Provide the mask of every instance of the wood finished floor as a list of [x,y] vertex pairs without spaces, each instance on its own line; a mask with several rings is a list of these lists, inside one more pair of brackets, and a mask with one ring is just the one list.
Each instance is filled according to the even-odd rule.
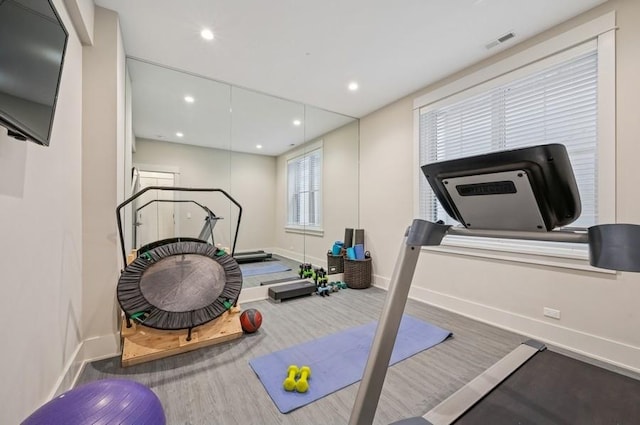
[[[264,318],[262,328],[256,333],[231,342],[124,369],[119,366],[119,358],[112,358],[88,364],[79,377],[77,385],[103,378],[123,378],[135,380],[152,388],[162,401],[169,425],[240,424],[347,424],[359,383],[354,384],[286,415],[279,412],[248,364],[252,358],[378,319],[387,292],[376,288],[363,290],[345,289],[326,298],[311,296],[276,304],[266,300],[242,305],[242,308],[259,308]],[[410,300],[404,312],[453,332],[454,336],[433,348],[422,352],[389,368],[374,423],[385,424],[408,417],[422,415],[509,352],[525,339],[518,335]]]
[[[273,254],[274,261],[278,260],[280,264],[285,265],[291,269],[287,271],[272,273],[250,276],[243,276],[243,288],[259,287],[261,282],[293,277],[298,277],[298,271],[300,263],[291,259]],[[264,263],[256,263],[260,265]],[[253,262],[248,264],[254,264]]]

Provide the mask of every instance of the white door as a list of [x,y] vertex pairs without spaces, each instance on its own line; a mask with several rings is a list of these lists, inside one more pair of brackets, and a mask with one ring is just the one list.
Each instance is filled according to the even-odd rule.
[[[175,236],[175,214],[173,202],[155,202],[159,200],[174,200],[174,191],[150,190],[137,199],[136,206],[137,211],[136,222],[136,247],[139,248],[149,243]],[[152,186],[174,187],[175,177],[173,173],[141,171],[139,180],[140,184],[140,190]]]

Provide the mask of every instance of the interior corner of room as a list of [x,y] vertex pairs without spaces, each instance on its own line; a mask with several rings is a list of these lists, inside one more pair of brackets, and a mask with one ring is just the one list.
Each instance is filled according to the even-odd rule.
[[[559,7],[557,20],[537,10],[522,34],[503,22],[498,36],[513,32],[515,40],[475,43],[466,60],[450,56],[472,39],[459,34],[441,42],[433,57],[409,63],[433,71],[428,80],[412,84],[380,72],[355,92],[335,93],[328,89],[308,99],[297,78],[313,86],[315,69],[336,78],[351,77],[342,49],[323,54],[322,45],[300,46],[292,36],[287,43],[309,76],[292,78],[290,85],[251,86],[251,76],[264,72],[243,54],[224,49],[224,27],[239,25],[236,6],[211,6],[229,10],[228,22],[220,21],[213,50],[203,44],[198,30],[181,31],[182,43],[201,43],[164,62],[161,43],[134,32],[139,5],[113,0],[41,0],[52,7],[68,34],[50,134],[19,140],[5,132],[21,127],[6,120],[0,128],[0,197],[2,248],[4,341],[1,394],[7,407],[0,413],[1,423],[19,423],[43,404],[81,384],[108,377],[138,380],[165,396],[167,381],[175,393],[190,391],[186,376],[213,392],[223,391],[239,421],[262,415],[263,423],[315,423],[324,412],[337,422],[347,422],[359,390],[356,384],[286,415],[276,410],[248,364],[255,357],[365,325],[379,318],[394,275],[404,233],[415,217],[442,213],[434,198],[424,198],[428,187],[419,168],[432,159],[424,142],[429,132],[455,132],[448,122],[425,127],[440,112],[460,101],[597,50],[593,65],[602,86],[596,91],[597,124],[580,131],[594,133],[595,154],[572,164],[575,169],[592,160],[596,172],[583,214],[595,223],[640,223],[637,164],[639,145],[640,73],[640,3],[635,0],[589,0],[588,5]],[[519,245],[501,241],[474,241],[448,236],[440,247],[421,248],[405,312],[454,333],[452,339],[390,367],[374,424],[422,415],[529,337],[543,342],[551,350],[637,380],[640,373],[640,317],[637,313],[640,279],[638,273],[599,270],[589,265],[588,252],[574,246]],[[259,331],[228,342],[163,359],[127,370],[121,368],[123,319],[116,289],[128,254],[164,238],[202,238],[218,252],[236,254],[244,277],[238,305],[259,310],[265,320]],[[370,289],[349,289],[276,303],[269,299],[269,289],[302,276],[304,263],[330,271],[334,242],[346,239],[345,229],[365,229],[364,248],[370,256]],[[241,72],[217,75],[213,69],[188,65],[191,53],[245,64]],[[347,6],[358,22],[384,22],[377,6],[358,0]],[[493,0],[465,0],[465,5],[451,6],[460,23],[475,21],[465,10],[495,7]],[[277,62],[268,72],[287,66],[286,56],[268,33],[262,41]],[[170,12],[143,21],[157,37],[172,22]],[[418,33],[419,22],[411,20],[397,40],[397,57],[403,57],[402,43]],[[149,186],[153,188],[127,206],[122,213],[122,240],[117,229],[116,207]],[[365,47],[351,55],[368,64],[373,46],[351,33]],[[191,193],[157,188],[219,188],[234,199],[212,192]],[[225,409],[194,396],[203,411],[223,417]],[[250,407],[233,382],[237,370],[255,405]],[[181,407],[166,414],[169,419],[199,422]],[[256,61],[266,61],[254,41],[245,45]],[[383,97],[384,85],[404,87],[392,97]],[[393,48],[379,39],[388,61],[394,63]],[[0,68],[0,103],[9,104],[5,89]],[[260,262],[241,262],[241,254],[257,253]],[[11,4],[30,9],[26,0],[5,0],[0,7]],[[328,275],[330,281],[344,279],[344,274]],[[351,100],[368,92],[371,100]],[[573,68],[587,68],[586,59]]]

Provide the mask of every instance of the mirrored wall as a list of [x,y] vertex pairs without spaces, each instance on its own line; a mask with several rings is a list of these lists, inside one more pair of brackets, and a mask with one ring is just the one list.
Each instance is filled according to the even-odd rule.
[[243,270],[245,288],[257,286],[261,283],[297,276],[299,264],[304,262],[326,267],[326,254],[336,240],[343,240],[345,228],[358,228],[358,166],[359,122],[350,117],[130,58],[126,61],[131,81],[134,175],[134,192],[152,186],[217,189],[221,191],[202,191],[149,190],[131,206],[135,212],[130,227],[132,246],[139,248],[158,240],[172,237],[204,239],[229,251],[234,250]]

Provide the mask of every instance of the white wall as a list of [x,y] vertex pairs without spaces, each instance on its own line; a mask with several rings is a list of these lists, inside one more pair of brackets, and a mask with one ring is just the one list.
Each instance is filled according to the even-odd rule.
[[[124,59],[116,15],[97,7],[95,46],[83,49],[62,0],[53,0],[70,34],[50,148],[17,141],[0,132],[0,232],[4,246],[0,260],[4,293],[0,302],[4,323],[0,335],[8,348],[1,352],[0,423],[19,423],[54,392],[83,340],[113,335],[117,332],[115,290],[119,269],[119,254],[115,230],[114,209],[127,184],[117,177],[127,154],[122,133]],[[442,254],[422,254],[411,294],[434,304],[637,370],[640,366],[640,316],[636,301],[640,298],[640,277],[629,273],[611,275]],[[615,8],[618,12],[617,57],[617,221],[640,223],[640,203],[636,189],[640,184],[640,175],[634,172],[640,155],[638,111],[640,107],[640,27],[640,4],[635,0],[611,0],[605,5],[504,53],[365,117],[361,122],[360,177],[360,226],[366,229],[368,249],[372,250],[377,284],[384,286],[390,277],[403,232],[412,219],[413,138],[412,103],[413,98]],[[269,179],[255,180],[255,164],[245,169],[241,160],[234,159],[239,175],[223,170],[232,193],[237,188],[241,204],[250,204],[253,196],[266,212],[265,199],[280,199],[281,195],[267,190]],[[326,226],[320,257],[348,224],[338,223],[333,231]],[[561,322],[541,317],[542,305],[562,309]],[[273,164],[276,185],[285,187]],[[257,234],[272,228],[263,225]],[[247,180],[258,186],[242,186]],[[84,0],[82,8],[93,4]]]
[[[335,240],[342,240],[345,227],[358,227],[358,123],[354,122],[323,136],[323,191],[324,213],[323,222],[324,236],[312,236],[284,232],[286,217],[286,154],[278,158],[234,152],[137,138],[134,163],[179,169],[179,185],[186,187],[220,187],[228,191],[244,208],[237,250],[272,249],[279,253],[302,259],[305,255],[315,263],[326,262],[326,253]],[[230,239],[230,226],[236,219],[235,210],[227,208],[213,211],[225,219],[216,225],[216,229],[224,229],[214,236]],[[197,236],[202,226],[200,218],[187,220],[183,211],[181,215],[181,236]]]
[[[135,138],[132,126],[132,104],[131,81],[130,75],[127,70],[125,81],[125,139],[123,157],[124,155],[124,178],[122,192],[123,190],[123,198],[118,201],[123,201],[133,194],[131,188],[132,184],[133,148],[133,142]],[[130,229],[132,224],[132,215],[131,208],[125,208],[123,215],[123,229]],[[132,248],[132,237],[131,232],[125,232],[125,246],[126,252],[130,252]]]
[[64,0],[66,6],[69,14],[79,38],[83,44],[89,45],[93,44],[94,22],[95,5],[93,0]]
[[[640,372],[640,318],[638,303],[640,296],[640,275],[629,273],[607,274],[468,257],[460,255],[422,252],[410,295],[439,306],[579,352]],[[386,286],[391,275],[403,233],[412,220],[413,202],[414,150],[412,106],[413,99],[452,81],[612,10],[617,11],[617,144],[617,222],[640,223],[640,199],[637,194],[640,178],[636,171],[640,150],[640,125],[637,114],[640,109],[640,26],[640,3],[636,0],[612,0],[601,6],[496,56],[361,119],[360,194],[361,226],[367,229],[369,245],[374,261],[375,284]],[[561,310],[562,317],[560,321],[543,317],[542,312],[544,305]]]
[[68,366],[81,341],[82,285],[81,147],[82,131],[82,47],[66,11],[62,0],[54,0],[54,4],[67,28],[69,36],[50,146],[44,147],[7,137],[4,129],[0,128],[0,230],[2,242],[0,261],[2,273],[2,295],[0,299],[0,309],[3,325],[0,329],[0,339],[4,341],[0,359],[0,398],[2,405],[0,412],[0,424],[17,424],[46,400],[57,386],[57,382]]
[[115,295],[121,262],[121,253],[116,231],[115,208],[123,195],[124,181],[124,148],[125,68],[124,55],[117,13],[97,7],[95,11],[94,45],[84,47],[83,56],[84,75],[83,84],[83,170],[82,177],[83,251],[90,254],[84,256],[83,269],[84,292],[83,297],[83,339],[87,340],[84,347],[86,357],[93,358],[91,344],[96,343],[95,352],[103,355],[117,352],[119,342],[116,337],[118,310]]
[[[134,163],[179,169],[179,185],[185,187],[197,187],[220,188],[228,192],[243,208],[242,217],[236,250],[270,249],[274,245],[275,183],[275,157],[231,152],[226,150],[215,149],[138,138],[136,142],[136,151],[133,157]],[[211,208],[214,213],[224,218],[215,227],[215,243],[230,248],[237,218],[236,208],[219,195],[189,193],[181,198],[196,200]],[[196,237],[201,230],[203,217],[198,208],[189,205],[180,209],[180,235]],[[192,219],[185,218],[187,211],[192,213]]]
[[[273,223],[275,222],[276,176],[276,157],[233,152],[231,153],[230,184],[229,193],[243,206],[242,219],[238,239],[237,251],[271,250],[275,243],[275,231]],[[233,208],[230,213],[230,218],[234,223],[238,219]]]
[[323,140],[323,187],[322,192],[323,200],[322,235],[296,233],[285,230],[287,218],[287,155],[295,151],[303,152],[305,145],[278,157],[277,173],[276,235],[276,249],[290,257],[320,265],[326,266],[326,254],[336,240],[344,240],[345,228],[358,228],[358,147],[359,129],[358,122],[355,121],[318,138]]

